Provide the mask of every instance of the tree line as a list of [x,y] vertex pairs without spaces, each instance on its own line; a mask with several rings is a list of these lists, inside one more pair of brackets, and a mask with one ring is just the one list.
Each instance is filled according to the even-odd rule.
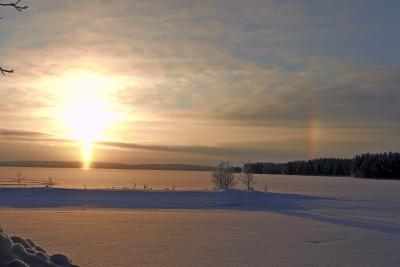
[[375,178],[400,178],[400,152],[386,152],[384,153],[368,153],[357,155],[352,158],[320,158],[308,160],[304,160],[292,161],[284,163],[259,162],[253,163],[247,163],[254,173],[263,174],[275,174],[298,175],[310,175],[333,176],[349,176]]
[[356,177],[381,178],[391,178],[400,179],[400,152],[390,152],[388,153],[372,154],[368,153],[355,156],[352,161],[352,175]]

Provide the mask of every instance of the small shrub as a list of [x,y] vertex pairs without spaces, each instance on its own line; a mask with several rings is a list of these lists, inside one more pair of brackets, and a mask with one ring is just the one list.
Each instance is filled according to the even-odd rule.
[[227,189],[231,189],[235,186],[236,182],[235,180],[234,169],[230,162],[228,161],[221,161],[212,173],[212,177],[211,181],[212,181],[216,189],[222,190]]

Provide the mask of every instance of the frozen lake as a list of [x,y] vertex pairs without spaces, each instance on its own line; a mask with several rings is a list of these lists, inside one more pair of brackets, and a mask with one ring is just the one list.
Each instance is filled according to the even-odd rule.
[[[66,254],[81,266],[400,266],[400,260],[400,181],[389,180],[356,179],[348,177],[326,177],[259,175],[258,188],[263,189],[267,183],[271,192],[255,194],[260,198],[245,197],[241,194],[226,195],[210,192],[145,192],[62,190],[48,191],[48,197],[39,190],[0,190],[0,224],[7,233],[32,239],[51,253],[60,252]],[[23,170],[28,177],[54,175],[61,186],[81,188],[82,181],[88,187],[126,187],[128,182],[145,183],[155,188],[165,188],[174,185],[179,189],[202,188],[211,188],[209,173],[200,172],[105,170],[48,169],[27,169]],[[3,168],[0,173],[2,178],[14,173],[15,169]]]
[[[200,171],[180,171],[134,170],[106,169],[92,169],[88,170],[80,169],[56,168],[18,168],[0,167],[0,182],[15,178],[17,170],[22,170],[24,176],[28,179],[32,179],[44,181],[51,177],[57,184],[56,187],[81,189],[85,187],[93,189],[99,188],[103,189],[108,188],[118,188],[127,187],[132,188],[136,184],[137,189],[142,189],[144,184],[154,189],[162,189],[175,187],[176,190],[208,189],[212,189],[210,172]],[[270,191],[277,192],[326,196],[361,197],[372,197],[376,195],[380,197],[389,197],[396,194],[400,188],[400,181],[390,180],[381,180],[363,179],[347,177],[329,177],[307,176],[283,175],[256,175],[258,182],[255,187],[258,191],[263,191],[266,184]],[[242,188],[242,184],[238,183],[236,188]]]
[[57,187],[70,188],[103,188],[118,188],[127,187],[132,188],[136,184],[137,188],[143,188],[143,185],[146,184],[155,189],[159,189],[170,188],[175,185],[179,189],[204,188],[211,188],[210,176],[210,172],[192,171],[169,171],[147,170],[106,169],[89,169],[89,170],[73,168],[18,168],[0,167],[0,181],[8,179],[15,178],[17,170],[21,170],[28,179],[39,179],[44,181],[51,177],[57,183]]

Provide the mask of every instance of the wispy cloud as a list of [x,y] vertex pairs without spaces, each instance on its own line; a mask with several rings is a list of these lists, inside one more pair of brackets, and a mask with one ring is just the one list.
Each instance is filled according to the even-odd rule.
[[[396,3],[377,4],[372,1],[355,2],[341,1],[332,2],[326,1],[297,2],[289,1],[150,1],[53,1],[41,0],[30,3],[30,10],[21,14],[2,14],[3,20],[0,24],[0,57],[4,63],[16,69],[16,74],[0,81],[0,116],[4,127],[11,130],[0,135],[9,139],[48,137],[11,134],[14,129],[37,130],[54,134],[55,139],[69,139],[59,132],[54,111],[60,104],[60,88],[54,88],[43,82],[56,78],[71,70],[91,71],[110,78],[115,77],[122,81],[111,93],[116,108],[126,115],[126,121],[114,132],[110,142],[102,143],[104,147],[193,154],[229,156],[234,155],[258,159],[306,157],[309,142],[318,142],[318,155],[347,154],[365,149],[400,149],[396,136],[400,133],[398,103],[400,97],[398,85],[400,81],[399,57],[395,44],[400,44],[400,39],[390,32],[398,18],[389,10],[394,10]],[[317,140],[309,140],[310,126],[319,133]],[[367,10],[373,10],[369,21],[365,18]],[[386,141],[379,146],[378,140],[383,137]],[[257,148],[251,148],[250,143],[257,143]]]

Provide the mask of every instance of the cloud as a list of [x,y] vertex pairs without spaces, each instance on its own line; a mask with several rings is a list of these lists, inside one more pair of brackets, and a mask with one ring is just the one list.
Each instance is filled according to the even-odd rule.
[[343,70],[326,72],[325,76],[320,78],[316,75],[311,76],[281,74],[281,82],[273,92],[267,92],[271,87],[254,95],[240,100],[233,106],[223,112],[216,113],[229,120],[238,120],[247,123],[251,122],[284,125],[290,123],[294,125],[308,122],[310,116],[315,116],[322,124],[329,125],[341,124],[347,127],[357,127],[361,125],[371,127],[398,124],[399,112],[396,106],[396,102],[400,97],[400,93],[398,89],[400,70],[396,68],[368,68],[356,66],[350,69],[344,64],[336,64],[337,69],[343,66]]
[[57,143],[78,143],[74,140],[68,139],[58,138],[52,134],[44,132],[32,131],[21,130],[7,129],[0,129],[0,139],[15,142],[20,142],[43,143],[48,143],[52,144]]
[[[60,104],[63,88],[49,82],[73,70],[93,72],[105,77],[121,81],[116,88],[110,89],[110,101],[127,118],[109,139],[119,141],[102,144],[107,147],[176,153],[219,155],[252,155],[261,159],[275,155],[290,157],[306,155],[309,142],[318,142],[321,156],[330,153],[339,154],[340,149],[359,150],[363,147],[377,149],[377,141],[384,136],[387,143],[381,148],[399,148],[395,136],[400,133],[397,104],[400,98],[398,65],[392,64],[399,56],[381,52],[374,37],[378,33],[383,47],[399,41],[386,31],[394,26],[374,8],[374,21],[365,21],[363,13],[373,4],[367,0],[362,6],[346,2],[240,1],[109,1],[99,0],[84,2],[75,0],[58,2],[43,0],[30,3],[30,10],[21,14],[6,14],[0,25],[0,57],[5,64],[16,69],[16,74],[0,81],[0,117],[5,127],[11,129],[37,129],[55,136],[3,135],[9,139],[35,138],[44,142],[68,140],[68,135],[59,132],[56,111]],[[318,140],[310,140],[309,130],[318,127]],[[248,149],[249,143],[257,143],[258,147]],[[391,7],[382,5],[382,10]]]
[[47,134],[40,132],[29,131],[19,130],[4,129],[0,129],[0,136],[3,137],[25,137],[29,138],[29,137],[33,138],[49,136]]
[[[127,142],[107,141],[95,141],[97,145],[108,147],[110,148],[138,150],[145,150],[156,151],[200,154],[207,154],[228,155],[244,153],[252,154],[257,151],[256,146],[244,144],[237,146],[234,144],[228,144],[217,146],[187,146],[167,145],[145,144]],[[4,139],[18,142],[28,142],[67,143],[79,143],[75,140],[58,138],[51,134],[40,132],[20,130],[0,129],[0,139]],[[265,151],[261,150],[257,153],[265,153]]]
[[[123,162],[129,162],[128,158],[141,155],[141,158],[135,158],[135,162],[147,162],[153,158],[160,162],[160,158],[165,162],[190,162],[190,159],[195,159],[199,162],[210,164],[215,160],[226,158],[238,163],[240,163],[243,159],[255,161],[261,160],[276,161],[274,162],[307,158],[307,149],[309,149],[309,143],[302,140],[298,133],[294,133],[291,137],[266,141],[249,141],[241,142],[235,141],[232,143],[227,142],[213,145],[173,145],[150,143],[142,143],[111,141],[97,141],[95,144],[95,157],[105,161],[114,161],[117,159]],[[315,146],[324,151],[330,152],[321,156],[345,156],[350,157],[357,153],[369,151],[373,152],[378,151],[383,147],[387,150],[391,150],[393,144],[400,145],[400,142],[389,141],[398,135],[393,136],[388,129],[383,133],[378,130],[373,132],[363,129],[353,130],[350,132],[346,129],[331,129],[333,136],[328,137],[324,142],[316,143]],[[46,133],[14,130],[0,130],[0,141],[10,143],[16,150],[22,143],[25,148],[34,147],[38,148],[44,146],[49,147],[44,150],[56,155],[57,153],[48,149],[53,146],[56,151],[64,150],[64,146],[70,151],[69,154],[74,155],[79,154],[79,142],[69,139],[62,139]],[[77,158],[70,157],[70,158],[64,156],[63,160],[72,160]],[[76,153],[71,152],[71,147],[75,147]],[[29,155],[33,153],[30,151],[25,152]],[[368,144],[367,148],[364,144]]]

